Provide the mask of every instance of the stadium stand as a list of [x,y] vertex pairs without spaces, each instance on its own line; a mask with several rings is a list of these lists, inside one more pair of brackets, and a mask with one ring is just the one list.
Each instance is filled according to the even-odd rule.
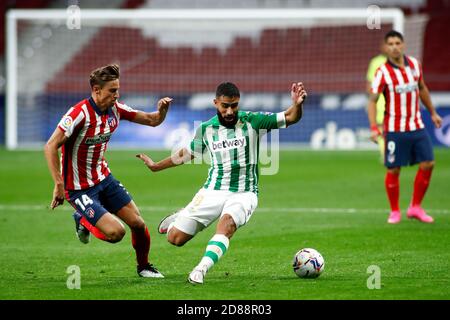
[[[251,72],[255,75],[248,81],[239,83],[244,91],[263,91],[267,89],[284,93],[287,79],[296,78],[299,74],[317,92],[348,92],[361,91],[361,85],[358,81],[364,73],[366,62],[375,50],[382,31],[367,33],[372,39],[365,42],[373,45],[365,46],[356,50],[349,50],[355,38],[366,36],[365,26],[351,26],[340,29],[336,34],[333,28],[319,27],[310,29],[308,33],[303,33],[302,29],[264,29],[257,43],[253,43],[252,39],[244,37],[236,37],[224,53],[214,47],[205,47],[198,51],[188,47],[163,47],[158,39],[144,37],[141,30],[128,28],[106,27],[98,31],[53,78],[47,85],[47,92],[72,92],[81,87],[73,83],[82,79],[96,66],[112,62],[119,62],[127,74],[127,80],[123,84],[123,89],[129,91],[166,91],[178,93],[208,91],[211,82],[218,82],[225,78],[246,79],[245,75]],[[121,45],[114,50],[106,51],[101,55],[97,55],[113,37],[120,34]],[[187,75],[197,71],[196,82],[192,82]],[[334,64],[324,67],[323,60],[335,60]],[[171,74],[170,80],[164,74]],[[337,76],[343,81],[335,81]],[[65,82],[62,78],[71,79]]]
[[[377,44],[386,28],[376,32],[364,33],[365,27],[349,26],[336,33],[333,28],[317,27],[306,30],[292,28],[284,30],[268,29],[261,31],[257,40],[249,37],[237,36],[225,50],[212,46],[206,46],[199,49],[184,45],[176,46],[165,46],[158,37],[144,35],[144,30],[112,27],[102,28],[92,35],[90,40],[80,45],[78,52],[49,79],[45,87],[48,92],[65,91],[76,92],[85,86],[74,85],[72,80],[82,79],[84,75],[96,66],[114,61],[120,63],[131,80],[123,82],[123,90],[184,93],[207,91],[211,82],[216,82],[232,77],[247,91],[263,91],[269,89],[276,92],[284,92],[286,80],[299,75],[317,92],[360,92],[367,61],[377,49]],[[414,29],[409,37],[419,37],[419,34],[426,34],[419,47],[414,49],[412,53],[422,60],[431,88],[438,90],[449,90],[448,66],[443,57],[448,57],[450,52],[449,44],[434,39],[448,29],[446,21],[448,14],[442,14],[442,9],[448,7],[445,1],[417,1],[397,1],[399,6],[404,7],[407,12],[413,14],[418,12],[430,16],[423,19],[426,32]],[[195,1],[135,1],[129,0],[126,5],[139,6],[143,8],[160,8],[211,7],[211,2],[199,0]],[[237,3],[231,1],[226,7],[257,7],[268,6],[289,7],[294,5],[293,1],[263,1],[250,0]],[[121,46],[115,50],[104,54],[100,58],[96,53],[106,44],[104,39],[120,35]],[[349,51],[358,37],[365,37],[365,45]],[[337,3],[333,1],[329,2],[331,7],[341,7],[347,4],[356,5],[350,0]],[[305,0],[304,7],[321,7],[320,1],[312,3]],[[71,75],[72,82],[61,81],[61,74]],[[196,71],[201,75],[193,81],[189,75]],[[250,72],[256,75],[251,80],[244,76]],[[322,64],[324,60],[334,60],[335,64]],[[296,59],[289,59],[294,51],[296,55]],[[287,59],[279,60],[280,55]]]
[[[170,33],[163,27],[160,32],[149,25],[128,22],[124,25],[109,22],[108,26],[83,25],[82,32],[67,32],[66,24],[27,24],[19,21],[18,63],[19,107],[29,112],[28,118],[21,118],[19,125],[27,128],[26,137],[19,136],[20,141],[46,140],[49,133],[45,128],[34,128],[36,117],[48,122],[51,129],[62,108],[75,101],[88,90],[87,75],[93,68],[113,62],[120,62],[122,74],[121,89],[128,101],[137,101],[145,96],[156,97],[160,95],[176,96],[181,119],[185,119],[189,113],[182,113],[194,105],[199,110],[210,104],[209,97],[207,103],[198,103],[199,99],[216,84],[226,80],[236,82],[249,99],[245,103],[257,109],[270,110],[287,90],[286,85],[294,79],[300,79],[309,85],[310,101],[317,113],[309,113],[314,124],[301,140],[306,142],[317,128],[330,132],[335,129],[350,128],[359,134],[357,124],[364,127],[367,121],[364,112],[341,114],[341,110],[363,110],[365,103],[365,74],[368,61],[378,49],[379,40],[390,26],[383,25],[381,30],[368,30],[365,25],[342,25],[338,28],[319,24],[309,25],[303,28],[293,27],[264,27],[244,32],[234,31],[221,34],[214,30],[196,30],[189,34],[172,29]],[[402,8],[406,12],[405,33],[407,52],[422,61],[426,79],[431,91],[450,91],[450,68],[446,60],[450,53],[450,46],[442,36],[449,34],[450,2],[445,0],[426,1],[422,0],[405,1],[393,0],[389,5]],[[366,7],[374,1],[356,1],[230,0],[217,5],[205,0],[182,1],[178,0],[101,0],[92,2],[82,0],[77,3],[83,8],[143,8],[147,9],[200,8],[319,8]],[[12,7],[21,8],[19,3],[26,3],[27,7],[67,8],[68,2],[62,0],[50,1],[2,1],[0,8],[4,11],[12,3]],[[0,105],[0,143],[4,142],[4,106]],[[338,123],[327,123],[325,119],[340,119]],[[255,95],[254,102],[248,92]],[[385,1],[378,1],[381,8]],[[3,86],[0,77],[0,93]],[[5,49],[2,41],[0,50]]]
[[[168,47],[161,43],[160,38],[143,35],[142,30],[119,29],[112,27],[84,30],[81,37],[69,40],[58,36],[58,28],[53,26],[52,40],[47,43],[45,48],[35,53],[33,58],[23,59],[21,67],[25,70],[34,65],[38,73],[44,76],[40,85],[29,79],[30,90],[39,92],[44,86],[49,93],[63,89],[70,92],[83,90],[82,79],[87,72],[96,66],[114,61],[120,62],[124,70],[133,76],[133,82],[124,83],[124,89],[179,92],[195,92],[207,90],[211,81],[216,82],[232,75],[238,81],[251,71],[259,76],[241,83],[242,90],[255,91],[269,89],[273,91],[283,91],[286,79],[291,79],[291,74],[300,75],[318,92],[356,92],[362,89],[358,82],[364,72],[365,64],[376,48],[381,32],[371,32],[365,42],[374,46],[366,45],[352,51],[347,50],[356,37],[363,34],[363,30],[350,26],[347,31],[334,34],[332,28],[313,28],[307,32],[301,29],[277,30],[266,29],[262,31],[257,40],[239,36],[224,50],[211,46],[203,47],[199,50],[185,45]],[[426,26],[426,35],[422,41],[425,45],[414,52],[415,56],[422,60],[431,88],[437,90],[445,90],[449,88],[449,70],[444,58],[450,55],[450,45],[444,41],[435,41],[442,34],[448,34],[449,27],[446,22],[450,5],[444,0],[430,1],[416,0],[414,1],[394,1],[391,5],[398,5],[411,14],[418,12],[428,15]],[[84,2],[79,4],[86,8],[93,7],[149,8],[222,7],[217,4],[213,6],[210,1],[154,0],[115,0],[92,3]],[[315,8],[323,5],[322,1],[261,1],[257,0],[235,1],[227,1],[227,7],[245,8],[254,7],[291,7],[298,6]],[[52,42],[59,44],[63,41],[77,41],[78,52],[65,52],[53,58],[50,70],[39,70],[39,61],[48,56],[53,49]],[[60,7],[62,1],[35,0],[31,1],[7,1],[0,4],[3,11],[8,7],[23,8]],[[120,39],[122,46],[113,52],[105,52],[101,58],[96,53],[105,43],[101,35],[113,36],[121,33]],[[20,47],[24,43],[31,43],[36,36],[45,32],[45,27],[23,31],[18,49],[30,54],[29,48]],[[327,1],[328,7],[357,6],[365,6],[364,2],[346,1]],[[61,81],[61,74],[70,75],[75,82],[80,81],[80,85]],[[195,70],[204,75],[192,83],[189,76]],[[332,59],[337,62],[324,68],[323,59]],[[4,48],[4,33],[0,33],[0,53]],[[282,60],[275,58],[275,51],[287,58]],[[166,73],[174,74],[175,78],[164,80]],[[87,56],[89,63],[76,63]],[[287,59],[295,51],[297,59]],[[320,39],[321,47],[316,43],[313,39]],[[341,81],[335,81],[337,75]]]
[[450,90],[450,65],[447,60],[450,56],[450,43],[446,38],[450,33],[450,26],[449,22],[450,12],[450,1],[439,0],[437,1],[428,1],[426,9],[429,19],[425,32],[423,59],[423,68],[426,75],[426,80],[430,90],[442,91],[446,91]]
[[[0,21],[1,31],[2,31],[5,24],[6,19],[5,15],[7,10],[11,8],[20,9],[44,8],[52,1],[48,0],[18,0],[10,1],[6,0],[0,2]],[[5,32],[1,32],[0,33],[0,56],[3,55],[5,48]]]

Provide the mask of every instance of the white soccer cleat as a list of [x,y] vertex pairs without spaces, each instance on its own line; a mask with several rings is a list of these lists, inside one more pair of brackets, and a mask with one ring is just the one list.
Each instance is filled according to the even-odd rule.
[[158,232],[161,234],[166,234],[171,223],[174,222],[176,218],[181,210],[181,209],[171,214],[162,219],[158,227]]
[[73,217],[75,221],[76,236],[77,236],[80,241],[81,242],[85,244],[89,243],[90,241],[90,233],[88,229],[80,223],[82,216],[80,213],[76,212],[74,212]]
[[189,274],[188,281],[193,284],[203,284],[204,280],[205,272],[201,269],[196,267],[193,271]]
[[164,277],[152,264],[148,264],[148,265],[142,268],[137,268],[138,275],[141,277],[148,278],[164,278]]

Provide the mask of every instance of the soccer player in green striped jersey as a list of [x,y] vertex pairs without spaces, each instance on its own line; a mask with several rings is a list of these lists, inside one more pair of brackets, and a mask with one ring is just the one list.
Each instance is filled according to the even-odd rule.
[[170,157],[155,163],[150,157],[144,154],[137,155],[151,171],[159,171],[188,162],[197,157],[202,157],[204,152],[208,150],[211,161],[211,166],[205,183],[186,207],[164,218],[157,229],[162,234],[167,234],[167,238],[170,243],[177,246],[182,246],[202,230],[219,218],[215,235],[209,240],[204,254],[199,263],[189,275],[188,281],[194,284],[202,284],[207,271],[225,254],[229,247],[230,240],[236,230],[247,223],[255,210],[258,202],[258,189],[259,175],[258,171],[259,149],[259,139],[261,135],[272,129],[285,128],[299,121],[302,116],[303,103],[307,95],[305,88],[301,82],[292,84],[291,89],[292,105],[282,112],[276,113],[264,113],[239,111],[240,91],[234,83],[224,82],[217,87],[214,103],[217,110],[217,115],[199,126],[189,147],[183,148]]

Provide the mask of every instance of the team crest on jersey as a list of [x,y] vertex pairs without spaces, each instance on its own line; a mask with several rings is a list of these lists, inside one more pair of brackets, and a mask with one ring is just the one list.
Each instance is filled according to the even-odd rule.
[[86,213],[90,218],[94,218],[95,214],[95,213],[94,209],[90,208],[89,207],[86,211]]
[[69,129],[72,125],[73,121],[71,117],[67,115],[65,116],[64,116],[61,122],[61,124],[65,129]]
[[109,117],[108,120],[108,125],[111,127],[115,127],[117,125],[117,121],[115,117]]

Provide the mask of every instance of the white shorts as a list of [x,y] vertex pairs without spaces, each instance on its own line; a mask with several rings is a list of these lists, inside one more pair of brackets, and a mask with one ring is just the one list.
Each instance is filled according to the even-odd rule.
[[241,227],[247,223],[258,205],[258,199],[256,194],[252,192],[235,192],[220,190],[209,190],[202,188],[197,193],[189,204],[179,212],[173,226],[185,233],[193,235],[207,227],[218,218],[225,214],[229,214],[233,219],[237,228]]

